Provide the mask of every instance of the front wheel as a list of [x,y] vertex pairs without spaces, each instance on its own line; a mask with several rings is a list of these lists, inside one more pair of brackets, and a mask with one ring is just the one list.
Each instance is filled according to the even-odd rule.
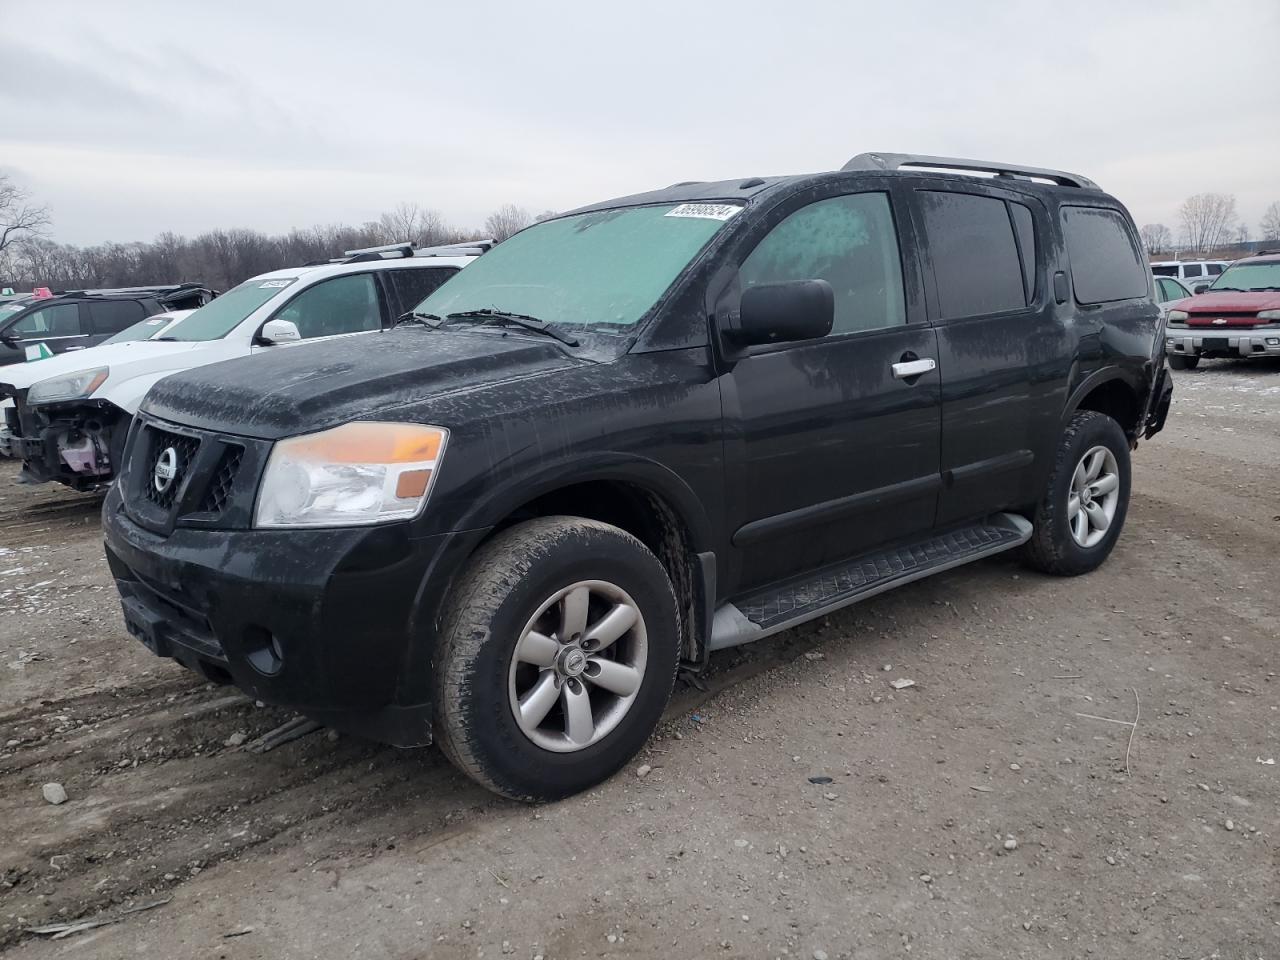
[[1071,576],[1090,572],[1102,564],[1110,554],[1121,531],[1127,512],[1131,483],[1129,447],[1120,425],[1108,415],[1093,411],[1076,412],[1062,435],[1045,493],[1035,510],[1033,535],[1024,548],[1023,557],[1030,566],[1050,574]]
[[1191,370],[1197,367],[1201,359],[1199,355],[1176,354],[1169,354],[1168,361],[1171,368],[1177,370]]
[[454,586],[443,623],[435,667],[436,738],[445,755],[464,772],[498,794],[526,801],[554,800],[579,792],[611,776],[641,748],[660,718],[671,694],[679,661],[679,614],[671,583],[661,563],[641,542],[617,527],[580,518],[556,517],[531,520],[499,533],[476,554]]

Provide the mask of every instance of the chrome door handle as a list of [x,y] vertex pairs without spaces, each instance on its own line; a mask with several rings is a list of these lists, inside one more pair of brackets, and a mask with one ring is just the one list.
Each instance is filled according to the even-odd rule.
[[908,379],[919,376],[936,369],[936,361],[931,358],[924,358],[914,360],[892,363],[893,376],[898,379]]

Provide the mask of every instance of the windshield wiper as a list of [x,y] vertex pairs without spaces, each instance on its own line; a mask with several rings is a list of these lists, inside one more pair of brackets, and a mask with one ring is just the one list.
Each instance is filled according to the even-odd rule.
[[454,320],[472,320],[479,323],[510,324],[545,334],[571,347],[579,346],[578,340],[545,321],[532,316],[487,308],[450,313],[444,318],[444,322],[450,322]]
[[1227,287],[1210,287],[1204,292],[1249,292],[1243,288]]
[[445,319],[435,314],[412,311],[408,311],[396,318],[393,328],[404,323],[417,323],[435,329],[443,324]]

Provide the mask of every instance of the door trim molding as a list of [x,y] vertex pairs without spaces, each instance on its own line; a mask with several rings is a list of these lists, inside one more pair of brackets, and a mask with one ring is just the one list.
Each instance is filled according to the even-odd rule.
[[1034,452],[1028,449],[1019,449],[1014,451],[946,470],[943,475],[948,485],[957,482],[962,482],[990,474],[1028,467],[1035,461]]
[[736,547],[748,546],[769,538],[857,513],[886,506],[916,497],[938,492],[944,487],[941,473],[909,480],[830,500],[748,522],[737,529],[732,537],[732,544]]

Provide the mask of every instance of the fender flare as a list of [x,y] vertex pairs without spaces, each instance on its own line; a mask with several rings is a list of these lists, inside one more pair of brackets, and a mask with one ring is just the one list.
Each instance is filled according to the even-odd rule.
[[631,453],[601,452],[569,457],[541,465],[532,473],[508,478],[476,501],[472,507],[458,517],[453,529],[462,530],[492,527],[500,523],[523,505],[563,488],[593,481],[616,481],[636,487],[666,502],[683,524],[688,535],[691,551],[700,552],[714,549],[711,523],[698,497],[683,478],[662,463]]
[[1081,402],[1087,395],[1100,386],[1113,381],[1119,381],[1133,393],[1139,420],[1142,415],[1142,401],[1140,387],[1133,376],[1121,368],[1113,366],[1094,371],[1086,376],[1072,390],[1065,404],[1061,417],[1061,423],[1064,428],[1077,411]]

